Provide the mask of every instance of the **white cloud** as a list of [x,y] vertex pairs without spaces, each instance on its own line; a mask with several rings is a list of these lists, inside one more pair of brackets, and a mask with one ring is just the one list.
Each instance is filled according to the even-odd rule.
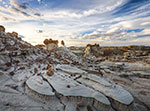
[[42,1],[40,0],[36,0],[40,3]]
[[[7,26],[8,31],[13,31],[13,29],[20,34],[25,36],[24,40],[26,40],[34,44],[42,43],[45,38],[51,38],[60,40],[63,39],[65,40],[67,45],[73,45],[77,44],[81,46],[81,45],[85,45],[89,43],[99,43],[105,45],[110,45],[124,44],[128,42],[129,44],[139,42],[140,39],[139,39],[135,38],[139,36],[144,36],[144,34],[149,34],[150,31],[148,29],[150,28],[149,23],[150,17],[141,17],[146,15],[148,11],[143,11],[143,13],[138,13],[139,9],[134,10],[136,12],[129,15],[117,16],[112,15],[114,9],[122,5],[126,0],[118,0],[120,1],[112,0],[107,1],[101,0],[95,0],[89,2],[94,4],[87,4],[84,2],[86,7],[82,9],[68,8],[70,9],[63,8],[59,8],[46,10],[34,9],[26,7],[26,5],[23,7],[21,3],[14,0],[10,0],[10,4],[12,5],[7,8],[0,7],[0,24]],[[141,32],[137,33],[133,32],[128,33],[124,31],[129,29],[146,29]],[[85,34],[82,37],[82,34],[89,31],[92,31],[92,33]],[[37,33],[37,30],[43,30],[43,33]],[[44,1],[37,0],[41,5]],[[32,23],[23,21],[31,21],[35,21]],[[148,6],[143,6],[142,9],[143,9]],[[17,11],[13,8],[20,9]],[[28,14],[31,16],[24,16]],[[35,15],[36,11],[38,13]],[[138,41],[134,40],[137,39]]]
[[150,28],[148,29],[144,29],[142,32],[145,34],[149,34],[150,36]]
[[150,27],[150,22],[145,22],[141,23],[142,26],[146,26],[149,25]]

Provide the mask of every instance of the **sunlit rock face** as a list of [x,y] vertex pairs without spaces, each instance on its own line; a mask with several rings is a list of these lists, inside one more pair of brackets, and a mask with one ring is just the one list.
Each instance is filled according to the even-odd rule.
[[84,54],[84,56],[90,56],[91,54],[97,57],[104,54],[103,53],[103,52],[100,51],[101,48],[100,47],[98,44],[93,44],[95,45],[88,44],[85,49]]

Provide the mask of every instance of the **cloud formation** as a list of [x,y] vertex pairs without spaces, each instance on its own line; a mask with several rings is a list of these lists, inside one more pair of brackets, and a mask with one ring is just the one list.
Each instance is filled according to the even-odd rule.
[[[34,44],[42,43],[45,38],[51,38],[61,40],[65,40],[66,45],[77,45],[84,46],[89,43],[99,43],[102,45],[116,45],[141,44],[150,45],[150,40],[148,40],[149,36],[150,22],[150,1],[148,0],[111,0],[107,1],[101,0],[70,0],[66,1],[60,0],[51,1],[37,0],[6,0],[6,4],[1,1],[4,5],[0,5],[0,23],[6,26],[10,31],[14,29],[20,34],[25,36],[23,39],[28,41]],[[39,33],[36,32],[39,31]]]

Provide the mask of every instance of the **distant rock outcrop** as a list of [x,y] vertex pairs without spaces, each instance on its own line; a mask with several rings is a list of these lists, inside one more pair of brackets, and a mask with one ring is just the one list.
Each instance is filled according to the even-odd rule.
[[97,57],[104,54],[103,53],[103,52],[100,51],[101,47],[100,48],[99,44],[93,44],[95,45],[88,44],[85,49],[84,54],[84,56],[90,56],[92,54]]
[[[141,57],[150,55],[150,46],[138,46],[134,45],[128,46],[117,46],[119,47],[115,46],[117,47],[109,46],[105,47],[101,46],[100,48],[100,46],[95,44],[96,45],[92,45],[88,44],[85,49],[84,54],[85,57],[94,57],[98,58],[99,57],[103,58],[103,60],[116,61],[135,61],[139,59],[136,59]],[[140,58],[139,60],[141,60]]]

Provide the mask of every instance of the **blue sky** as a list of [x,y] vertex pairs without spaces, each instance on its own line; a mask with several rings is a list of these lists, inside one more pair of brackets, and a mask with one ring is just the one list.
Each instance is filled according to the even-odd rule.
[[47,38],[57,39],[58,41],[64,40],[67,46],[73,46],[71,45],[80,46],[86,46],[86,44],[90,43],[92,44],[97,43],[101,45],[107,46],[118,45],[118,46],[123,45],[150,45],[150,0],[0,0],[0,25],[4,25],[6,27],[6,31],[10,32],[15,31],[22,35],[24,40],[29,42],[34,45],[43,43],[43,40]]

